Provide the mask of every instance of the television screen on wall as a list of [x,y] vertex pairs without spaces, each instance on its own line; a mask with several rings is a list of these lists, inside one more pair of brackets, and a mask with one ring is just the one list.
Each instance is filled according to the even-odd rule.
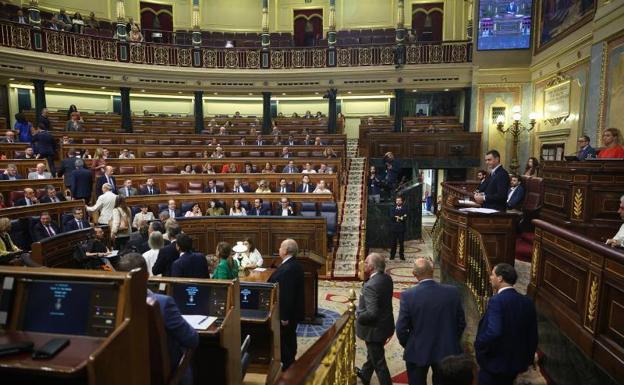
[[530,48],[531,36],[531,30],[532,0],[480,0],[479,5],[479,14],[477,30],[477,50],[499,50],[526,49]]

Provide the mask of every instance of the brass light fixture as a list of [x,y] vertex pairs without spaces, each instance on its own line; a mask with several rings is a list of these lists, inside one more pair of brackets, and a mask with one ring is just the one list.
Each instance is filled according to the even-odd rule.
[[511,171],[515,174],[517,174],[519,169],[518,156],[518,147],[520,134],[525,131],[528,132],[532,131],[535,127],[537,115],[534,113],[529,114],[529,122],[528,127],[521,122],[521,110],[520,106],[514,106],[512,109],[512,124],[506,128],[503,127],[507,117],[503,115],[499,115],[496,119],[498,131],[504,134],[509,133],[512,135],[513,142],[512,149],[512,157],[510,165]]

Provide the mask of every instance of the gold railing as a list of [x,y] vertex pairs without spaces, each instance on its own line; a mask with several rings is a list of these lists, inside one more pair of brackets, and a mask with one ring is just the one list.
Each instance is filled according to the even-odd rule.
[[301,357],[278,378],[276,385],[356,385],[355,364],[355,292],[352,288],[349,295],[349,308]]
[[492,294],[492,288],[489,279],[491,268],[483,245],[483,241],[481,235],[475,231],[469,228],[467,231],[467,239],[463,240],[461,236],[459,242],[467,242],[464,249],[467,257],[466,272],[466,284],[476,303],[480,314],[484,313],[488,302]]
[[[434,252],[434,256],[437,262],[439,260],[442,246],[443,226],[443,219],[441,215],[439,215],[436,220],[431,230],[432,246]],[[438,209],[441,210],[441,207]]]

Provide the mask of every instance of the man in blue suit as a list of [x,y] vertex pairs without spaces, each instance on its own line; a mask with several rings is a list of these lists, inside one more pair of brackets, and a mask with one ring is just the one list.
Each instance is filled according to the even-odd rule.
[[81,159],[75,159],[75,169],[70,173],[69,183],[72,196],[75,199],[84,199],[87,203],[91,200],[92,188],[93,183],[92,180],[92,174],[90,170],[84,168],[84,161]]
[[579,138],[577,142],[579,147],[579,151],[577,153],[577,160],[585,160],[588,158],[596,158],[596,152],[594,148],[590,144],[590,139],[588,135],[584,135]]
[[390,209],[389,216],[390,217],[391,243],[390,259],[393,260],[396,254],[397,244],[398,242],[399,250],[399,255],[401,260],[405,260],[404,251],[404,244],[406,228],[407,210],[403,204],[403,198],[399,195],[395,200],[396,206]]
[[178,259],[173,262],[171,269],[171,275],[174,277],[199,278],[209,278],[209,270],[207,261],[204,255],[200,253],[193,252],[192,247],[192,239],[187,234],[181,234],[176,239],[175,247],[180,255]]
[[517,274],[513,266],[505,263],[495,265],[490,275],[490,282],[495,295],[490,299],[485,313],[480,321],[474,346],[479,369],[479,385],[511,385],[518,374],[526,371],[533,361],[537,346],[538,338],[536,310],[532,301],[527,297],[518,293],[513,287],[517,279]]
[[58,146],[53,136],[49,132],[45,130],[45,126],[40,123],[36,129],[33,129],[32,143],[35,149],[35,153],[39,155],[40,158],[46,158],[48,162],[49,170],[52,175],[56,175],[56,171],[54,161],[54,159]]
[[[183,353],[183,349],[196,348],[199,343],[199,337],[197,331],[192,328],[183,318],[177,305],[172,297],[154,293],[147,289],[147,297],[156,300],[159,305],[168,339],[167,339],[171,368],[176,368]],[[141,278],[146,282],[149,276],[146,262],[142,255],[137,253],[129,253],[122,256],[118,264],[117,270],[129,272],[135,269],[140,269]],[[180,384],[185,385],[190,385],[193,383],[191,367],[189,366],[186,370],[181,380]]]
[[261,198],[258,198],[254,199],[254,205],[249,211],[247,215],[250,216],[261,216],[270,215],[270,213],[268,209],[264,207],[263,206],[263,201]]
[[414,265],[413,274],[417,280],[417,285],[401,293],[399,314],[396,326],[396,334],[400,343],[405,349],[403,357],[406,363],[409,385],[426,385],[429,366],[433,371],[433,385],[440,385],[439,374],[439,364],[445,356],[461,354],[462,350],[460,344],[460,340],[466,325],[461,296],[458,289],[454,286],[439,284],[433,280],[434,272],[433,262],[425,258],[417,258]]
[[524,200],[525,192],[524,186],[522,185],[520,177],[516,175],[511,176],[510,187],[507,199],[507,209],[521,209],[522,204]]
[[507,206],[507,197],[509,190],[510,182],[510,178],[508,173],[501,164],[499,151],[495,150],[491,150],[486,153],[485,161],[490,171],[490,176],[483,192],[473,194],[475,201],[484,207],[501,211],[505,211]]
[[65,231],[71,231],[85,229],[90,228],[89,222],[84,219],[84,209],[76,206],[73,210],[73,218],[66,221],[63,225]]

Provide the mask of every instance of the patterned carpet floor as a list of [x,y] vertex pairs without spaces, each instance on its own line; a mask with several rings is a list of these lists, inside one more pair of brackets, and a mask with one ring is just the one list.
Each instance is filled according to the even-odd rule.
[[[362,282],[328,281],[319,281],[319,304],[320,312],[325,315],[323,325],[300,325],[298,332],[298,357],[308,349],[316,340],[348,307],[348,297],[350,289],[354,289],[359,298]],[[411,273],[413,261],[420,256],[432,256],[432,247],[429,229],[423,227],[423,240],[412,240],[406,242],[406,261],[398,260],[388,261],[387,268],[394,281],[394,291],[393,304],[395,321],[399,310],[399,299],[402,291],[412,286],[415,281]],[[398,342],[397,337],[393,336],[386,345],[386,359],[394,383],[399,384],[407,383],[405,364],[402,357],[403,349]],[[529,275],[530,264],[525,262],[517,261],[516,265],[520,278],[517,287],[518,291],[525,293]],[[545,380],[537,370],[532,370],[517,380],[516,384],[529,385],[547,384]],[[365,344],[358,338],[356,353],[356,366],[360,367],[365,360],[366,354]],[[478,320],[466,320],[473,326],[466,329],[464,336],[465,343],[470,344],[474,341],[475,329]],[[388,257],[389,253],[387,249],[372,249]],[[377,379],[374,375],[371,384],[378,384]],[[439,270],[436,268],[436,279],[439,279]]]

